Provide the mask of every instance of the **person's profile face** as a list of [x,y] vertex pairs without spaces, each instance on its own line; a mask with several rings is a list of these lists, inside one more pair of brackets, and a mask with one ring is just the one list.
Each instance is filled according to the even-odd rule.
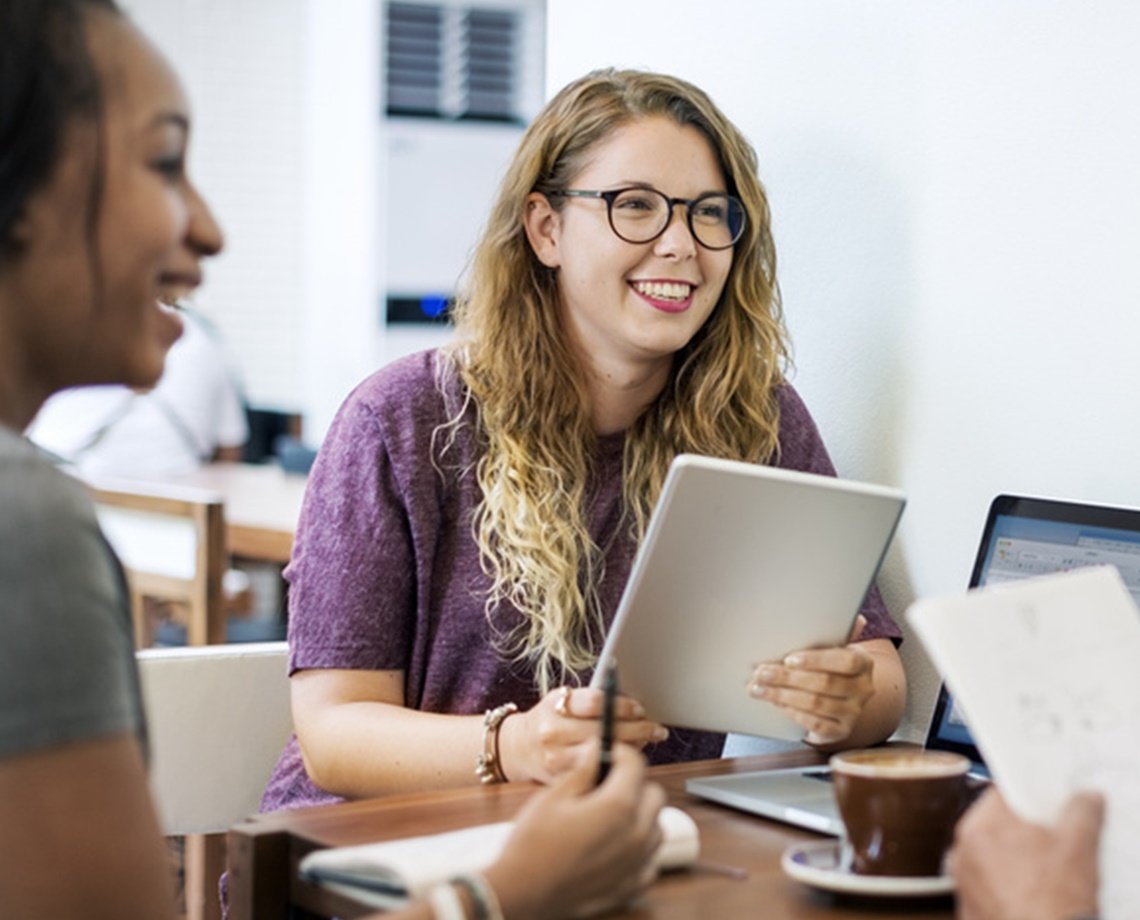
[[[618,237],[611,226],[605,201],[594,198],[563,198],[559,211],[548,214],[544,236],[529,235],[539,259],[556,270],[562,312],[575,344],[593,363],[649,364],[660,369],[670,365],[673,354],[687,343],[709,318],[721,295],[733,260],[733,249],[711,250],[699,244],[689,228],[685,205],[677,205],[663,234],[648,243],[630,243]],[[704,194],[726,192],[726,182],[713,147],[695,127],[681,125],[666,116],[649,116],[621,125],[588,152],[584,166],[568,185],[573,190],[606,191],[634,186],[653,189],[670,198],[695,199]],[[627,206],[637,208],[636,197]]]
[[[126,19],[101,11],[85,14],[88,45],[102,93],[102,123],[76,116],[64,130],[62,154],[49,182],[30,197],[20,222],[22,297],[29,319],[37,324],[29,337],[30,357],[48,390],[84,383],[119,382],[134,386],[150,386],[160,377],[166,352],[181,333],[181,320],[159,301],[171,302],[195,287],[201,279],[201,258],[221,248],[220,230],[187,177],[186,158],[190,120],[187,100],[170,66]],[[93,235],[87,215],[96,214]]]

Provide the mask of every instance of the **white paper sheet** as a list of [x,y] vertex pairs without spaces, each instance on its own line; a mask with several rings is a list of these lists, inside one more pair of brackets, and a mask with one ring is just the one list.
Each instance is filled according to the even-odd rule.
[[1107,796],[1108,816],[1101,846],[1101,910],[1108,920],[1140,919],[1140,761],[1140,615],[1116,568],[1105,566],[999,585],[951,597],[920,600],[906,614],[948,685],[995,780],[1009,804],[1026,819],[1046,824],[1054,822],[1068,796],[1077,789],[1098,789]]

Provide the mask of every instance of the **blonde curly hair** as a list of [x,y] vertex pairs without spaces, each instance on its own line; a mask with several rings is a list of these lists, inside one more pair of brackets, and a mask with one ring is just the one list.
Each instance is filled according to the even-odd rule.
[[[457,335],[446,351],[447,364],[461,379],[476,410],[474,426],[484,451],[474,471],[483,496],[472,527],[492,587],[485,606],[493,628],[498,605],[511,603],[523,614],[524,626],[500,637],[502,652],[532,663],[540,691],[577,678],[596,664],[595,642],[604,629],[596,593],[602,578],[602,552],[589,535],[584,504],[597,445],[581,369],[560,322],[556,272],[545,267],[532,251],[523,226],[528,194],[569,188],[594,147],[627,122],[661,115],[702,132],[716,154],[730,193],[743,200],[748,219],[721,296],[707,322],[675,356],[670,379],[658,398],[626,432],[623,460],[623,510],[634,538],[640,540],[672,459],[683,451],[755,462],[768,462],[777,450],[779,422],[775,390],[784,377],[788,353],[777,284],[769,208],[751,145],[702,90],[678,78],[649,72],[607,69],[593,72],[561,89],[529,126],[503,181],[455,308]],[[560,208],[563,198],[551,195],[551,207]],[[462,425],[463,411],[449,425]]]

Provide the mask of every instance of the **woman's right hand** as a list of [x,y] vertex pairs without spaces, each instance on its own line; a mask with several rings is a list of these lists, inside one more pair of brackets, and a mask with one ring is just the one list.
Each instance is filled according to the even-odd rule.
[[[499,738],[499,758],[504,773],[509,780],[533,780],[548,783],[578,763],[583,749],[599,737],[605,695],[601,689],[560,687],[548,693],[530,710],[510,716],[502,722]],[[643,707],[634,699],[619,695],[614,702],[614,740],[641,749],[647,744],[668,739],[668,731],[664,726],[646,719]]]
[[596,737],[580,747],[574,766],[551,787],[536,794],[524,807],[499,859],[484,873],[501,904],[506,920],[543,920],[584,915],[622,904],[652,881],[655,875],[653,857],[662,840],[657,818],[666,798],[660,786],[645,782],[645,760],[630,745],[615,744],[613,766],[606,780],[595,788],[599,748]]

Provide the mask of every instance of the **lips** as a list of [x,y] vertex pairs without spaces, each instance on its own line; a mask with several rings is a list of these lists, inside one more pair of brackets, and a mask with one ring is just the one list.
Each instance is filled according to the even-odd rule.
[[184,274],[164,274],[160,279],[157,299],[162,303],[171,306],[178,306],[179,302],[199,286],[201,282],[201,275],[194,273]]
[[667,312],[682,312],[691,305],[696,285],[689,282],[664,279],[630,281],[630,286],[635,292],[657,309]]

